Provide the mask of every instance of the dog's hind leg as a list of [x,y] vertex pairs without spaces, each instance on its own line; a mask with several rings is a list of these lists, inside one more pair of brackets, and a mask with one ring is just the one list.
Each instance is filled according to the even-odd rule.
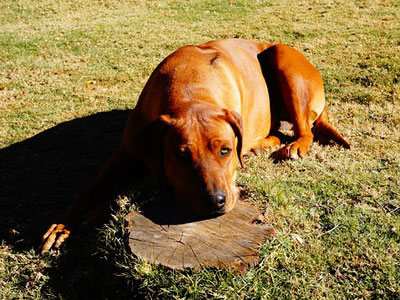
[[304,56],[294,49],[288,46],[282,45],[275,45],[262,52],[258,56],[270,95],[271,109],[272,114],[275,109],[279,116],[284,116],[289,122],[293,124],[294,137],[294,141],[286,145],[277,151],[273,156],[278,159],[284,159],[302,157],[306,155],[309,147],[313,141],[313,134],[311,130],[312,123],[316,120],[323,110],[325,102],[322,79],[317,70],[308,62]]

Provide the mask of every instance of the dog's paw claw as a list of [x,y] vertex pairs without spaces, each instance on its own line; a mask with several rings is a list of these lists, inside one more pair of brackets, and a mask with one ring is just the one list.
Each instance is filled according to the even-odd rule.
[[68,230],[64,224],[52,224],[46,233],[42,238],[42,240],[41,244],[39,248],[42,255],[50,251],[51,249],[58,248],[62,245],[69,236],[70,234],[70,230]]

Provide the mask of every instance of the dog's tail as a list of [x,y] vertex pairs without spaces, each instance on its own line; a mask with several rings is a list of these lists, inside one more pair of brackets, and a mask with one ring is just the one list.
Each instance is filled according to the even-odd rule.
[[347,149],[351,149],[349,143],[333,128],[329,122],[329,115],[325,107],[323,111],[314,124],[313,131],[314,136],[317,141],[322,144],[325,145],[332,141],[342,146]]

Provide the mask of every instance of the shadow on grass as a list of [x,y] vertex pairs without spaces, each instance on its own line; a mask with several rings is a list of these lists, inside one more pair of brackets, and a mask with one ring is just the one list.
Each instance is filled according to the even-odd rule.
[[88,300],[93,299],[143,299],[143,292],[139,292],[140,281],[127,281],[126,279],[117,275],[121,270],[116,267],[112,261],[107,261],[99,257],[97,253],[97,237],[95,234],[89,235],[85,234],[69,241],[68,245],[57,259],[56,265],[46,271],[50,279],[47,283],[48,291],[54,296],[49,298],[74,300],[79,299],[83,299]]
[[[23,251],[38,247],[40,239],[50,222],[63,213],[68,206],[84,187],[96,174],[102,165],[118,147],[120,139],[129,111],[119,111],[115,110],[77,119],[60,124],[33,137],[0,150],[0,240],[11,246],[17,251]],[[50,279],[49,283],[51,291],[66,299],[91,299],[114,298],[117,294],[118,286],[123,286],[123,281],[113,277],[114,268],[93,255],[95,248],[94,237],[85,234],[82,239],[76,240],[72,239],[66,251],[57,261],[57,267],[49,270]]]
[[26,250],[37,245],[38,239],[49,224],[62,213],[83,188],[96,174],[102,165],[118,147],[123,128],[127,118],[129,111],[110,111],[62,123],[33,137],[0,150],[1,201],[0,214],[1,218],[0,237],[17,250]]

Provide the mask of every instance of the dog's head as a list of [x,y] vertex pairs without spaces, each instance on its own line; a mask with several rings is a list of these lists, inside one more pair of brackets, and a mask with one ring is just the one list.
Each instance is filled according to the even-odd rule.
[[142,138],[138,140],[139,155],[151,170],[156,180],[164,180],[170,185],[181,204],[189,211],[197,215],[202,216],[229,212],[234,206],[238,197],[238,192],[235,184],[236,174],[236,168],[239,161],[243,167],[242,154],[242,137],[243,133],[241,117],[238,113],[217,107],[197,105],[175,116],[163,115],[153,121],[147,129],[141,134]]

